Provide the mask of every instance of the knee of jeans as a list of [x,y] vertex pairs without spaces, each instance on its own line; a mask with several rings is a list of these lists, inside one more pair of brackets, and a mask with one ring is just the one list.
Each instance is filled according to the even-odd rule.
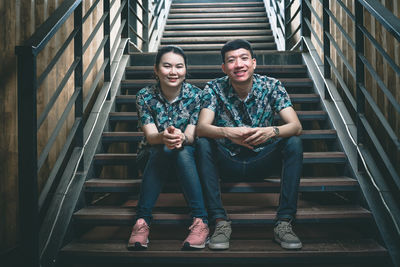
[[196,139],[196,151],[202,151],[200,152],[211,150],[211,140],[207,138],[203,137]]
[[162,147],[162,151],[164,155],[169,156],[171,156],[176,152],[175,149],[169,149],[167,146],[163,145]]
[[286,146],[286,151],[290,153],[299,153],[297,154],[303,153],[303,147],[301,138],[297,136],[291,136],[293,137],[289,137]]
[[184,146],[182,150],[177,150],[177,159],[179,160],[194,159],[194,153],[195,149],[193,147],[189,146]]

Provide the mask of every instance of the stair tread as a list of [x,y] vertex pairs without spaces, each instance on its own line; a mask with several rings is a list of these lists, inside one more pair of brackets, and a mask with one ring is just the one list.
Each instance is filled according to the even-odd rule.
[[212,24],[208,23],[200,24],[170,24],[165,25],[165,30],[180,29],[196,30],[197,29],[208,29],[206,30],[215,29],[234,29],[238,28],[245,29],[252,29],[257,28],[266,29],[270,29],[270,24],[266,22],[261,22],[256,23],[252,22],[245,22],[241,23],[224,23]]
[[[164,37],[161,39],[161,43],[180,43],[178,44],[187,43],[194,43],[199,44],[207,42],[212,43],[225,43],[230,40],[233,40],[239,37],[235,36],[219,36],[201,37],[203,36],[197,37],[192,37],[194,36],[190,37]],[[254,45],[258,42],[272,42],[274,41],[274,37],[272,35],[268,36],[269,35],[263,36],[257,36],[245,35],[247,36],[242,36],[239,38],[245,39],[250,42]]]
[[[330,205],[326,206],[318,205],[312,205],[314,206],[298,207],[296,217],[296,222],[306,221],[312,219],[371,219],[371,212],[357,205]],[[88,206],[77,211],[73,214],[75,219],[83,222],[96,221],[118,222],[122,223],[122,219],[126,222],[132,222],[136,213],[136,206],[125,207],[117,206]],[[253,205],[239,206],[235,206],[225,205],[224,207],[229,215],[230,219],[234,221],[261,220],[275,220],[277,206],[257,206]],[[188,210],[186,206],[177,206],[159,207],[155,206],[153,212],[153,217],[155,221],[162,220],[188,220]]]
[[229,7],[236,6],[234,7],[249,6],[263,6],[263,2],[233,2],[205,3],[198,2],[196,3],[172,3],[171,8],[171,10],[190,7],[200,8],[209,7],[218,7],[225,6]]
[[[300,102],[319,102],[320,98],[318,94],[315,94],[311,93],[309,94],[289,94],[291,101],[295,103]],[[117,95],[116,98],[117,103],[128,103],[130,104],[135,103],[136,99],[136,95]]]
[[164,31],[163,36],[163,37],[182,36],[236,36],[241,35],[239,36],[250,35],[272,35],[272,31],[270,30],[264,29],[260,29],[258,30],[207,30],[187,31],[183,30],[179,31],[171,31],[173,30]]
[[[279,81],[283,83],[284,87],[293,84],[299,84],[299,83],[306,86],[310,86],[313,84],[312,79],[308,78],[280,78]],[[127,79],[122,81],[122,85],[133,84],[138,84],[142,85],[143,84],[147,84],[149,85],[154,84],[154,79]],[[204,84],[208,83],[211,79],[187,79],[187,82],[193,84]]]
[[247,12],[258,11],[262,11],[265,16],[265,11],[264,6],[260,5],[261,6],[255,6],[235,7],[229,6],[225,7],[217,6],[199,7],[194,8],[192,7],[181,7],[179,8],[172,6],[169,14],[173,14],[190,13],[212,13],[233,12]]
[[171,13],[169,14],[168,19],[184,19],[188,18],[192,19],[199,18],[238,18],[236,17],[244,18],[257,17],[261,17],[265,18],[265,12],[263,11],[257,11],[245,12],[229,11],[227,10],[222,13],[218,13],[202,12],[201,13],[197,12],[175,13]]
[[[188,18],[184,18],[186,19],[168,19],[167,21],[167,25],[180,24],[202,24],[207,23],[205,24],[212,23],[223,23],[221,24],[228,23],[239,23],[243,21],[243,19],[241,18],[197,18],[199,19],[193,18],[194,19]],[[265,17],[252,17],[246,18],[246,23],[264,22],[264,23],[268,22],[268,18],[264,16]]]
[[[286,70],[295,71],[300,71],[298,70],[306,71],[306,65],[301,64],[297,64],[291,65],[287,64],[289,65],[257,65],[257,66],[256,70],[261,69],[265,70],[264,69],[276,71],[288,71]],[[191,65],[187,67],[188,71],[193,70],[221,70],[221,65]],[[125,70],[146,70],[153,71],[155,67],[151,66],[129,66],[125,68],[127,69]]]
[[[114,137],[123,136],[130,136],[134,137],[138,136],[142,136],[144,135],[143,132],[103,132],[103,136],[116,136]],[[302,135],[308,135],[325,134],[329,135],[334,134],[336,134],[336,130],[332,129],[327,129],[329,130],[304,130],[302,131]]]
[[247,262],[251,259],[262,258],[291,258],[308,256],[329,257],[335,256],[341,258],[358,256],[362,257],[387,256],[387,250],[372,239],[364,239],[318,240],[309,240],[303,239],[303,249],[292,251],[282,249],[275,243],[271,240],[240,240],[232,239],[230,242],[230,249],[216,252],[208,249],[189,251],[181,251],[182,240],[152,240],[147,250],[139,251],[128,251],[126,247],[126,240],[119,240],[88,242],[74,241],[63,247],[61,251],[62,256],[81,254],[88,254],[93,257],[115,257],[132,258],[132,262],[142,258],[148,258],[153,260],[157,257],[171,258],[175,257],[184,258],[218,258],[222,260],[228,258],[236,260],[242,260]]
[[[350,191],[358,189],[358,183],[354,178],[344,177],[303,177],[300,181],[300,191],[310,191],[305,189],[314,188],[314,191],[339,191],[343,191],[346,187]],[[102,191],[106,192],[109,190],[123,190],[131,192],[135,192],[140,191],[141,179],[114,179],[94,178],[86,181],[85,183],[86,191]],[[267,178],[263,181],[259,182],[221,182],[221,190],[225,192],[276,192],[280,187],[280,178]],[[173,182],[168,184],[164,187],[163,192],[177,192],[180,187],[178,183]],[[332,190],[328,187],[332,187]]]

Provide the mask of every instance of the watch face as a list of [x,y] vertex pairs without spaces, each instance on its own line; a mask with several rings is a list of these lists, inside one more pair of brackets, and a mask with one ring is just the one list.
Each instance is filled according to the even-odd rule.
[[273,128],[273,129],[276,136],[280,135],[279,134],[279,129],[276,127]]

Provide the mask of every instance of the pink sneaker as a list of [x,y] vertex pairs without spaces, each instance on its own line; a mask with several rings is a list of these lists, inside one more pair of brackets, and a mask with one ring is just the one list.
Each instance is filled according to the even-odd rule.
[[190,232],[188,236],[183,243],[183,249],[198,248],[204,248],[206,244],[207,238],[209,233],[209,229],[207,225],[208,224],[205,224],[201,218],[194,218],[193,223],[189,228]]
[[135,224],[132,231],[128,244],[127,248],[130,250],[134,250],[143,249],[147,248],[149,231],[149,227],[145,221],[144,219],[138,219]]

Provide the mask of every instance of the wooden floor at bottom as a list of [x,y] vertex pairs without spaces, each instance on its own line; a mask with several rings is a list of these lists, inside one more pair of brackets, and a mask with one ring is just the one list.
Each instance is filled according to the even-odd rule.
[[302,250],[292,251],[284,250],[272,240],[273,225],[255,225],[249,226],[233,225],[233,232],[229,250],[221,251],[212,251],[207,248],[199,250],[187,251],[181,251],[181,244],[187,233],[187,228],[180,225],[152,225],[151,230],[149,248],[143,251],[130,251],[125,247],[130,231],[130,227],[98,227],[82,236],[80,240],[73,241],[63,248],[59,260],[67,266],[80,267],[104,266],[121,267],[129,266],[150,267],[160,266],[221,267],[285,266],[293,264],[297,266],[330,266],[334,267],[379,266],[389,266],[387,250],[370,237],[365,235],[355,224],[351,227],[339,224],[302,224],[296,225],[295,230],[302,240],[303,246]]

